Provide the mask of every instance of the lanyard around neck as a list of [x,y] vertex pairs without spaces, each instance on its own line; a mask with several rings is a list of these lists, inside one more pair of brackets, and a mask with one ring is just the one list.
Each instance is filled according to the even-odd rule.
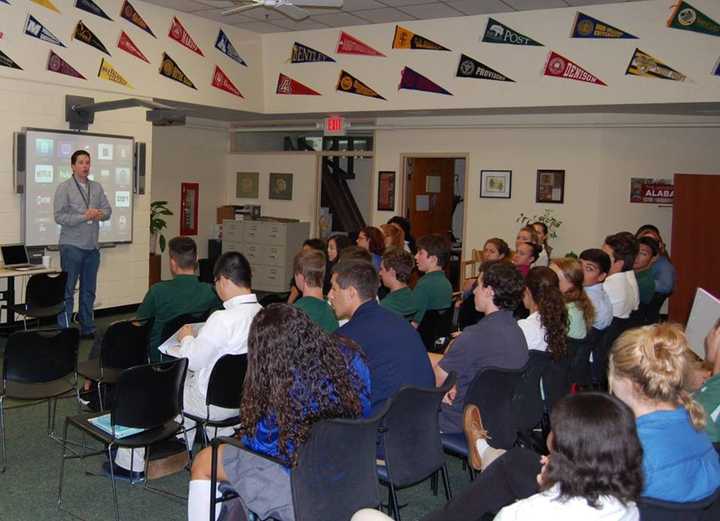
[[80,186],[80,185],[75,177],[74,173],[72,177],[80,194],[88,209],[90,208],[90,182],[88,179],[86,184],[87,186],[87,197],[85,194]]

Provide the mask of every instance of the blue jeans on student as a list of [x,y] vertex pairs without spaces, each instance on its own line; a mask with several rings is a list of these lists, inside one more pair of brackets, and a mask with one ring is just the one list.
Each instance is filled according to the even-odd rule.
[[79,277],[80,281],[79,308],[78,316],[80,324],[81,334],[95,333],[95,325],[93,319],[93,309],[95,298],[97,276],[100,260],[100,253],[98,249],[88,250],[69,245],[60,245],[60,255],[61,267],[68,275],[65,290],[65,311],[60,313],[57,318],[58,325],[62,328],[66,327],[72,316],[74,304],[74,291]]

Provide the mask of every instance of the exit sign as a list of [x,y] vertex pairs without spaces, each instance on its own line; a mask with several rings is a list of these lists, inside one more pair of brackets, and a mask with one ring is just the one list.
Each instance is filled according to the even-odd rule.
[[324,119],[323,124],[323,129],[324,135],[344,135],[345,131],[345,119],[341,116],[331,116]]

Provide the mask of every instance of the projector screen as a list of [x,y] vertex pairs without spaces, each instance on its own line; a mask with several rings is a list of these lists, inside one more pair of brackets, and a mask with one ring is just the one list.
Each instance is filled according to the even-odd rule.
[[58,185],[72,176],[70,160],[73,152],[82,149],[91,155],[91,166],[89,178],[101,184],[112,210],[111,219],[99,223],[99,242],[104,243],[124,243],[132,241],[133,195],[133,161],[134,139],[130,137],[36,129],[26,129],[26,179],[24,191],[24,234],[26,246],[57,246],[61,227],[54,222],[53,203],[55,191]]

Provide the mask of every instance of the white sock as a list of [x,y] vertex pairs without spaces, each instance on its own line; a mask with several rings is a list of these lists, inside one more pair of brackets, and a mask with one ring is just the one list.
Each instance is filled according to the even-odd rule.
[[[210,480],[191,480],[189,483],[188,508],[188,521],[207,521],[209,517],[211,492],[210,489]],[[222,503],[216,504],[216,520],[218,519],[222,508]],[[222,497],[216,485],[216,498]]]

